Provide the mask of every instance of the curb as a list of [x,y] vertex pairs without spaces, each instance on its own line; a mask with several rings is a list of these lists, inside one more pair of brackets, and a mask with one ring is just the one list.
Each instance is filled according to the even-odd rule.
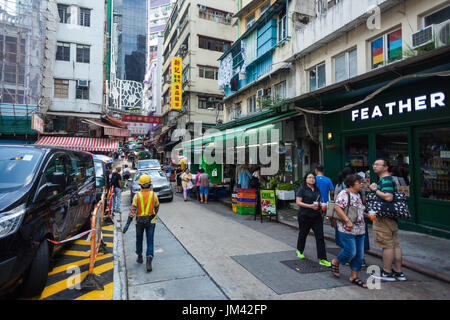
[[122,228],[121,219],[116,218],[112,221],[114,221],[114,281],[113,296],[113,300],[128,300],[128,284],[127,280],[124,249]]
[[[449,283],[450,283],[450,277],[442,273],[422,266],[404,259],[402,262],[402,266],[435,279]],[[372,256],[377,257],[382,259],[382,253],[372,250],[368,250],[366,253]],[[287,222],[282,221],[284,220],[279,220],[279,223],[289,226],[298,230],[298,226],[294,224]],[[335,242],[335,237],[329,234],[324,233],[324,238],[330,241]],[[218,200],[220,203],[226,206],[231,207],[227,202]]]

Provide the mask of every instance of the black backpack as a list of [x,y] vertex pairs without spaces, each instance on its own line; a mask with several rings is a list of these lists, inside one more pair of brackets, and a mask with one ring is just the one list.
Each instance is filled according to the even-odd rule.
[[250,179],[249,184],[251,186],[249,187],[253,189],[258,188],[260,187],[260,183],[258,178],[254,176],[253,175]]

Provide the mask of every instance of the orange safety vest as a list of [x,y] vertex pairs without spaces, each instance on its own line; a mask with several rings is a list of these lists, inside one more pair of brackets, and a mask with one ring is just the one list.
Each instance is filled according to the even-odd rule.
[[[138,198],[137,212],[137,216],[146,216],[153,215],[154,209],[154,192],[152,191],[142,191],[137,194]],[[150,198],[151,195],[151,200]]]

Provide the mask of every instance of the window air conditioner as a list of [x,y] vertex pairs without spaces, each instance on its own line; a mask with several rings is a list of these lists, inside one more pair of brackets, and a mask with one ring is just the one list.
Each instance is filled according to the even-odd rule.
[[208,97],[208,102],[215,102],[215,98],[214,97],[210,97],[209,99]]
[[80,87],[88,87],[88,82],[89,84],[88,80],[77,80],[77,86]]
[[206,6],[202,5],[200,5],[200,11],[205,11],[206,10]]
[[441,47],[445,46],[450,45],[450,19],[446,21],[436,25],[434,25],[434,32],[436,36],[437,43],[437,47]]
[[433,42],[433,25],[431,25],[427,27],[420,30],[419,31],[412,34],[412,42],[411,40],[412,45],[412,49],[416,49],[423,46]]
[[263,97],[264,93],[264,89],[258,89],[257,92],[257,98],[259,98]]

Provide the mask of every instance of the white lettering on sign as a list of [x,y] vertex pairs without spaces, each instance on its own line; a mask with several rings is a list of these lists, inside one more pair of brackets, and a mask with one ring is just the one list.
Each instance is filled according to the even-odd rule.
[[[367,107],[356,109],[351,111],[351,115],[352,123],[359,119],[364,120],[372,119],[377,118],[381,118],[385,115],[393,116],[396,110],[398,114],[411,113],[409,112],[426,110],[429,108],[446,107],[445,99],[446,99],[444,92],[437,92],[435,93],[431,93],[429,96],[425,95],[418,96],[413,98],[409,98],[405,100],[400,100],[397,102],[389,102],[384,104],[384,110],[378,105],[374,106],[372,110]],[[383,114],[382,109],[385,113]]]

